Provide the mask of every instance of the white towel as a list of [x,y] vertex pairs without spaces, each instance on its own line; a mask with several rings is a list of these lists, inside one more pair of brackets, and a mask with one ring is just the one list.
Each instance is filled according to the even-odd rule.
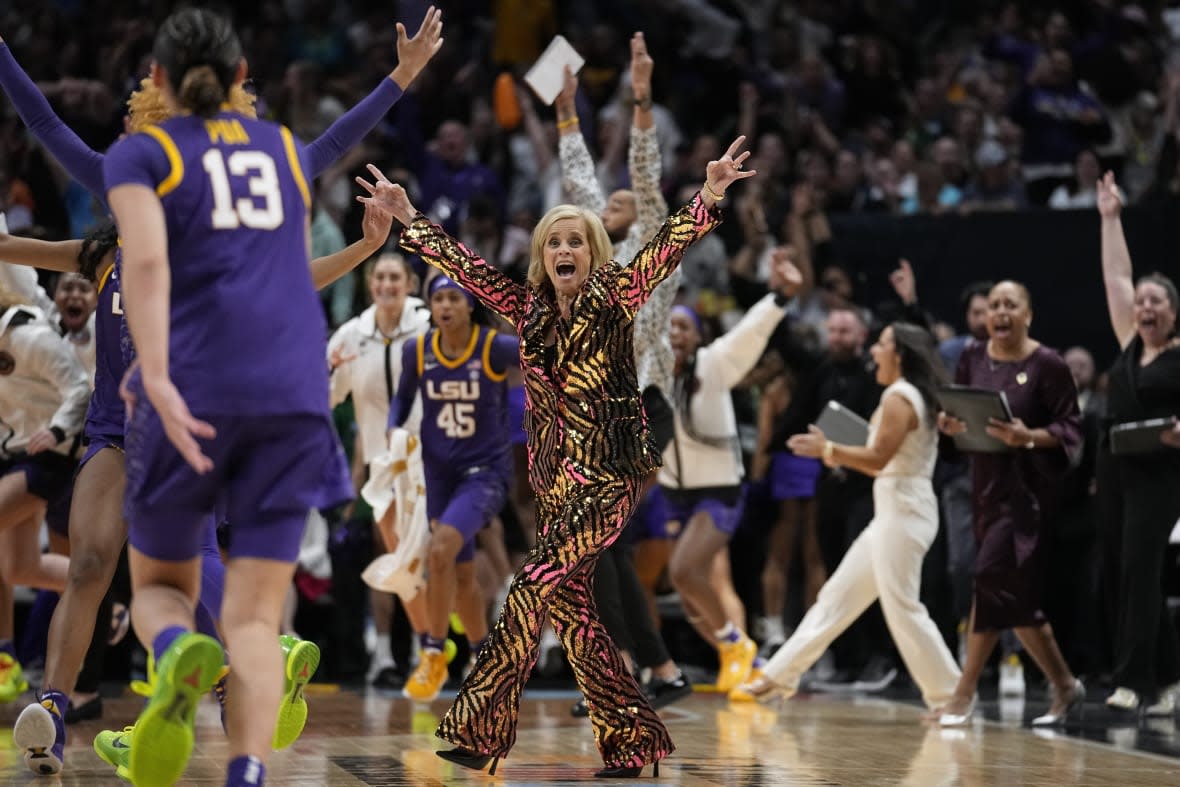
[[412,599],[425,584],[425,567],[430,538],[429,522],[426,515],[426,494],[420,440],[406,430],[398,428],[390,434],[388,450],[370,463],[370,477],[362,490],[362,496],[373,507],[375,519],[380,520],[393,504],[397,504],[394,530],[398,543],[395,551],[378,557],[362,573],[362,580],[373,589],[397,594],[404,600]]

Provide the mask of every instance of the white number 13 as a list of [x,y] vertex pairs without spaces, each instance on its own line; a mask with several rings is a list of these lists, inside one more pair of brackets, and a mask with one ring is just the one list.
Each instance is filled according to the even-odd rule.
[[[221,150],[214,148],[207,151],[202,158],[202,163],[209,176],[215,205],[211,215],[213,229],[235,229],[241,226],[253,229],[271,230],[277,228],[283,221],[283,207],[275,163],[269,155],[260,151],[242,150],[235,151],[225,158]],[[236,176],[250,176],[248,181],[250,197],[239,198],[235,203],[230,187],[229,174]],[[259,198],[262,204],[260,208],[254,198]]]

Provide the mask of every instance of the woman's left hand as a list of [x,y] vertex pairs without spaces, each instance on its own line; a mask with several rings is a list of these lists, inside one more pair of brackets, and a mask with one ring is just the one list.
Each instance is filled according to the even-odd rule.
[[756,174],[756,170],[743,170],[744,161],[751,155],[749,151],[739,152],[746,139],[743,134],[733,141],[722,157],[707,164],[705,196],[709,196],[710,191],[719,197],[723,197],[728,187],[735,181],[751,177]]
[[49,428],[38,430],[29,440],[26,449],[26,453],[30,455],[35,455],[50,450],[58,444],[58,440],[55,434]]
[[989,424],[985,430],[988,435],[1002,442],[1009,447],[1020,448],[1027,446],[1032,438],[1032,432],[1018,417],[1009,422],[989,418]]
[[391,231],[393,219],[392,213],[385,210],[382,205],[374,201],[366,203],[362,223],[363,239],[369,244],[379,248],[385,244]]
[[809,425],[808,433],[794,435],[787,440],[787,447],[798,456],[817,458],[821,457],[827,440],[823,431],[814,425]]
[[771,251],[771,268],[768,281],[769,288],[787,297],[794,297],[802,286],[803,282],[802,272],[791,262],[791,252],[785,247],[780,246]]
[[1166,431],[1161,434],[1161,441],[1166,445],[1175,448],[1180,448],[1180,420],[1173,416],[1173,424],[1172,428]]

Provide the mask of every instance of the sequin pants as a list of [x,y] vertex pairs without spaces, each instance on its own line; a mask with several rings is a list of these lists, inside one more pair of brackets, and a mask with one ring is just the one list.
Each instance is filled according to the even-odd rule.
[[621,656],[599,620],[593,594],[593,573],[599,554],[619,536],[637,502],[642,482],[639,476],[587,485],[562,476],[553,487],[538,496],[538,541],[514,579],[504,607],[478,659],[436,732],[438,737],[477,753],[505,755],[514,744],[521,693],[537,658],[540,632],[548,613],[588,706],[595,739],[607,767],[637,766],[666,757],[674,748],[664,725],[625,666]]

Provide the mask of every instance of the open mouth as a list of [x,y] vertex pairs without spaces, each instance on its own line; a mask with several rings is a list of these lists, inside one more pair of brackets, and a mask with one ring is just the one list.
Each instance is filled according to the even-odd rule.
[[576,266],[573,262],[563,261],[557,263],[555,266],[555,272],[558,277],[564,279],[573,277],[576,272]]
[[1006,336],[1010,334],[1012,329],[1011,324],[1005,323],[1003,324],[997,324],[993,326],[993,334],[999,336]]

